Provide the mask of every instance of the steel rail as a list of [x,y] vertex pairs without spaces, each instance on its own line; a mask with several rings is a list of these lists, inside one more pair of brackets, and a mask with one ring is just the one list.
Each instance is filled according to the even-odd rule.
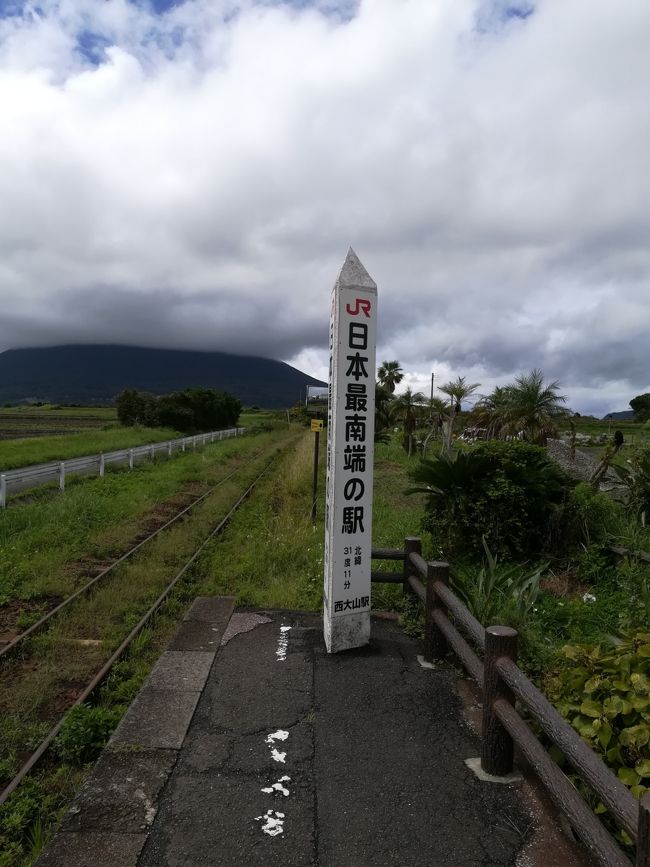
[[142,629],[163,604],[175,586],[213,538],[224,529],[233,515],[273,464],[272,459],[206,538],[129,633],[111,656],[84,689],[67,711],[49,732],[12,780],[0,794],[0,806],[4,803],[42,758],[62,728],[70,712],[85,701],[105,678],[115,663],[121,656]]
[[[98,582],[114,569],[132,556],[145,545],[152,540],[159,534],[177,521],[205,499],[238,472],[243,467],[238,467],[206,492],[187,506],[180,512],[151,534],[141,541],[103,570],[96,576],[44,615],[27,629],[14,638],[0,649],[0,658],[11,651],[18,645],[43,626],[54,616],[80,596],[85,594]],[[246,466],[256,459],[257,455],[242,466]]]

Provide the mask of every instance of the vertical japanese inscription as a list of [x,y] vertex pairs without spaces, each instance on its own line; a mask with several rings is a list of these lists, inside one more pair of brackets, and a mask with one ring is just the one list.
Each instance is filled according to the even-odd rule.
[[[368,641],[369,626],[372,513],[372,486],[374,447],[374,386],[377,294],[375,284],[351,250],[332,294],[330,329],[330,371],[328,402],[327,486],[325,549],[325,634],[328,650],[335,651],[357,646]],[[336,619],[364,613],[368,619],[367,628],[337,629]]]

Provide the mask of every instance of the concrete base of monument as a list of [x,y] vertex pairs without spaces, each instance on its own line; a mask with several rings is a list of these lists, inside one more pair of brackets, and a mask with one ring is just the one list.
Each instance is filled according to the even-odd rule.
[[329,613],[326,608],[323,613],[324,635],[325,644],[328,653],[336,653],[362,647],[368,644],[370,640],[370,612],[334,617],[330,619]]

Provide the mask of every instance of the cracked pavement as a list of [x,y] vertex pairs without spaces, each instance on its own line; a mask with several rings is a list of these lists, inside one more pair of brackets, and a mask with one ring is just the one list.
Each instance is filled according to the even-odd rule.
[[[116,733],[113,759],[104,775],[112,790],[138,801],[135,817],[120,804],[110,807],[118,820],[97,822],[98,803],[102,800],[102,781],[94,773],[64,824],[69,845],[77,838],[80,859],[56,857],[59,834],[42,864],[126,867],[236,867],[317,865],[321,867],[365,867],[369,865],[444,865],[448,867],[491,867],[514,865],[530,834],[531,818],[517,788],[480,782],[464,764],[466,758],[478,755],[478,741],[463,721],[453,672],[446,666],[424,671],[417,662],[418,643],[402,633],[396,623],[373,618],[370,646],[329,657],[323,645],[321,617],[308,613],[261,611],[253,624],[243,616],[241,630],[230,628],[210,667],[180,748],[171,750],[162,733],[159,750],[146,731],[161,729],[161,720],[127,719]],[[154,672],[150,680],[158,698],[171,685],[194,693],[196,686],[187,657],[168,658],[165,670]],[[198,668],[205,669],[208,661],[200,635],[194,652]],[[97,847],[90,858],[90,833],[107,846],[106,862]],[[162,703],[135,702],[145,714]],[[277,649],[287,635],[286,659]],[[136,789],[122,782],[126,774],[138,784]],[[129,753],[138,772],[129,774]],[[168,702],[169,714],[173,716],[175,701]],[[84,815],[94,818],[90,826],[84,823]],[[175,738],[179,727],[169,720]],[[218,625],[222,635],[228,622]]]

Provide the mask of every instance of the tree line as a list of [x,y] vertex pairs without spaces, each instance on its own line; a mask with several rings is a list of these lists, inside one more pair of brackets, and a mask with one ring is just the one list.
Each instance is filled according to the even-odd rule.
[[190,388],[166,395],[158,396],[133,389],[125,389],[114,399],[120,424],[127,426],[168,427],[183,433],[190,434],[232,427],[237,424],[242,407],[240,400],[229,393],[207,388]]

